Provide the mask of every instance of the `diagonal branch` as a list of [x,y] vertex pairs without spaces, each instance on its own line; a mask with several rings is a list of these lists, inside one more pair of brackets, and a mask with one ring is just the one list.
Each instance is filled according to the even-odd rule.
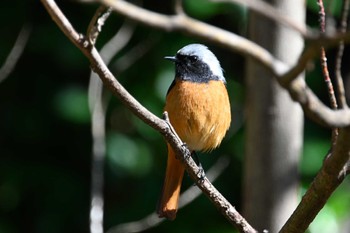
[[149,11],[124,1],[120,0],[95,0],[103,4],[110,6],[115,11],[131,19],[149,26],[169,31],[179,31],[211,42],[247,56],[251,57],[271,71],[281,85],[288,91],[295,101],[300,103],[308,117],[323,125],[331,128],[338,127],[342,127],[350,125],[350,112],[348,109],[336,110],[332,110],[322,103],[307,85],[304,80],[296,78],[304,70],[309,60],[315,58],[319,53],[319,47],[324,45],[324,47],[335,46],[338,44],[339,40],[350,41],[350,33],[331,35],[325,35],[315,38],[309,40],[310,44],[307,48],[297,64],[292,67],[290,67],[276,58],[265,49],[247,39],[227,31],[191,18],[183,14],[169,16]]
[[[166,219],[162,218],[159,218],[157,213],[153,212],[140,220],[121,224],[113,227],[108,230],[107,233],[126,233],[124,232],[132,233],[141,232],[149,229],[158,225]],[[216,162],[206,173],[207,178],[213,182],[214,182],[221,173],[226,169],[229,164],[229,160],[228,156],[221,156]],[[200,196],[201,192],[196,186],[191,186],[181,194],[179,202],[179,209],[180,209],[192,202],[195,199]]]
[[316,216],[323,207],[330,196],[345,178],[343,174],[343,166],[348,161],[350,154],[350,144],[348,141],[350,137],[350,129],[348,126],[347,128],[339,129],[339,134],[331,156],[327,156],[321,169],[315,178],[310,187],[304,195],[301,201],[296,209],[285,225],[281,229],[280,233],[301,233],[305,231]]
[[[110,6],[119,13],[132,19],[148,25],[154,27],[169,31],[180,31],[207,40],[226,47],[233,51],[237,51],[245,55],[252,57],[264,65],[277,77],[277,81],[285,88],[289,91],[294,100],[300,103],[308,117],[323,125],[331,127],[344,127],[350,125],[350,112],[346,110],[339,110],[335,111],[325,106],[317,97],[306,84],[304,80],[297,77],[305,68],[309,60],[315,58],[319,53],[319,47],[323,45],[324,47],[335,46],[341,38],[345,41],[349,40],[349,33],[332,35],[331,36],[325,35],[321,37],[310,40],[310,45],[299,59],[299,62],[289,69],[287,65],[282,63],[261,47],[238,36],[212,26],[192,19],[184,15],[166,16],[152,12],[137,7],[123,1],[99,0],[101,2]],[[325,163],[324,167],[319,174],[317,178],[293,216],[283,229],[285,232],[294,227],[298,227],[306,219],[305,228],[323,206],[324,203],[335,189],[340,183],[338,167],[342,167],[349,153],[348,145],[341,145],[345,147],[336,147],[334,154],[330,160]],[[348,131],[344,129],[339,137],[339,141],[344,140],[349,137]],[[311,207],[317,210],[309,215],[304,210]],[[324,192],[322,199],[316,199],[319,191]]]
[[[167,31],[178,31],[213,43],[229,49],[233,51],[249,57],[255,60],[263,65],[275,75],[279,77],[283,75],[288,71],[290,67],[275,57],[267,50],[255,43],[245,38],[233,33],[197,20],[183,14],[170,15],[171,16],[158,13],[147,10],[123,0],[89,0],[89,2],[97,2],[110,7],[116,12],[126,17],[151,27]],[[314,36],[307,38],[311,45],[318,44],[319,46],[324,45],[325,47],[334,46],[342,39],[346,42],[350,42],[350,32],[345,33],[333,34],[330,35]],[[87,0],[79,0],[84,2]]]
[[[350,154],[350,147],[348,142],[350,135],[350,128],[348,127],[339,129],[335,128],[332,133],[332,147],[330,151],[327,155],[322,167],[309,188],[308,188],[301,201],[294,212],[280,231],[282,233],[297,233],[305,232],[308,227],[325,204],[331,195],[344,179],[346,170],[345,165],[348,161]],[[332,108],[337,110],[337,102],[335,97],[332,83],[329,74],[325,49],[322,45],[320,49],[321,66],[324,79],[327,85],[330,102]],[[319,18],[321,34],[324,34],[326,25],[325,16],[325,12],[322,0],[318,0],[319,10]]]
[[118,1],[110,0],[94,0],[96,1],[113,8],[113,10],[131,19],[149,26],[167,31],[180,31],[189,35],[195,36],[230,49],[232,51],[236,51],[244,55],[251,57],[264,65],[275,74],[282,74],[287,71],[287,66],[282,62],[270,54],[267,50],[245,38],[235,34],[211,25],[202,22],[189,17],[184,14],[179,14],[171,16],[161,14],[149,11],[125,1],[117,0]]
[[119,98],[124,105],[138,117],[153,128],[162,134],[172,147],[183,163],[190,177],[194,180],[196,184],[210,200],[215,205],[231,224],[232,224],[241,232],[257,232],[222,195],[210,182],[206,177],[202,178],[200,169],[190,156],[190,152],[170,129],[167,123],[150,112],[144,107],[132,96],[125,89],[115,78],[103,61],[95,47],[90,44],[88,40],[84,38],[81,34],[78,34],[68,20],[57,6],[54,0],[41,0],[41,1],[52,18],[64,33],[83,53],[89,60],[93,69],[99,76],[103,82],[110,90],[113,94]]
[[22,27],[21,31],[20,31],[18,36],[12,49],[9,54],[4,63],[0,68],[0,83],[6,79],[14,69],[26,46],[31,32],[31,25],[30,25],[26,23]]

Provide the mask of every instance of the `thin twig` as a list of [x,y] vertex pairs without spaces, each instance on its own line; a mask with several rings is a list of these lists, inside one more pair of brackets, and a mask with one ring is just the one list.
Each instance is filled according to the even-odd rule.
[[175,0],[174,3],[174,5],[175,13],[179,15],[181,14],[185,14],[183,7],[183,5],[182,0]]
[[[102,93],[96,92],[96,96],[93,97],[95,103],[93,109],[90,110],[92,117],[92,129],[93,149],[91,186],[91,192],[90,215],[90,233],[103,233],[104,200],[103,196],[104,176],[104,164],[106,151],[105,138],[105,115],[106,113],[102,96]],[[99,88],[99,83],[91,82],[96,84],[95,88]]]
[[[92,118],[93,153],[92,166],[91,198],[90,221],[90,233],[103,233],[103,211],[104,201],[103,197],[104,165],[106,151],[105,132],[105,125],[106,111],[108,100],[103,97],[103,85],[96,73],[91,72],[89,86],[89,105]],[[107,65],[109,64],[113,57],[126,45],[134,31],[134,24],[126,21],[118,31],[102,48],[100,52],[101,56]],[[98,35],[97,33],[94,41],[96,41]]]
[[123,104],[127,107],[138,117],[146,123],[162,134],[167,141],[172,147],[174,151],[180,158],[187,172],[197,185],[209,199],[220,211],[232,225],[233,225],[241,232],[256,232],[256,231],[212,184],[206,177],[204,178],[197,175],[201,173],[199,168],[193,159],[189,156],[190,152],[188,149],[183,146],[183,142],[178,140],[173,132],[170,131],[167,123],[150,112],[144,107],[132,96],[124,88],[117,80],[106,66],[96,49],[80,34],[78,34],[68,20],[57,6],[54,0],[41,0],[41,1],[52,18],[64,33],[83,53],[89,60],[93,69],[100,77],[106,86],[110,89],[112,93],[120,99]]
[[94,45],[95,45],[97,39],[99,35],[102,30],[102,28],[106,21],[109,17],[112,11],[113,10],[109,7],[105,7],[104,5],[101,5],[96,11],[92,19],[89,24],[86,35],[89,40],[90,43]]
[[[154,28],[158,28],[167,31],[177,31],[194,36],[221,46],[227,48],[232,51],[237,52],[245,56],[248,56],[260,63],[268,69],[277,77],[281,77],[291,68],[275,57],[267,50],[255,43],[241,36],[191,18],[186,15],[179,15],[169,16],[147,10],[125,1],[121,0],[93,0],[96,2],[112,7],[114,11],[131,19]],[[350,32],[344,33],[320,36],[315,36],[309,39],[308,39],[311,46],[315,44],[323,45],[326,47],[337,45],[340,39],[342,39],[346,42],[350,42]]]
[[326,53],[324,47],[321,47],[320,58],[322,70],[322,73],[324,78],[324,82],[325,82],[327,87],[329,99],[330,101],[330,105],[332,109],[336,109],[338,108],[337,101],[335,97],[335,94],[333,86],[329,73],[328,69],[327,58]]
[[119,30],[103,47],[100,52],[102,57],[105,62],[105,63],[109,64],[118,52],[125,47],[130,40],[135,31],[136,25],[136,23],[128,20],[126,20],[123,24]]
[[124,1],[118,0],[95,0],[101,3],[112,7],[113,10],[131,19],[146,25],[168,31],[179,31],[211,42],[224,47],[230,50],[252,58],[270,70],[279,83],[288,90],[293,99],[300,103],[308,117],[322,125],[329,127],[342,127],[350,125],[350,111],[344,109],[333,111],[323,104],[306,84],[304,80],[298,79],[298,75],[304,70],[309,60],[315,58],[319,53],[319,48],[322,44],[325,47],[334,46],[338,44],[339,40],[350,41],[350,33],[341,34],[327,35],[310,40],[309,45],[301,58],[302,62],[298,61],[292,68],[287,65],[276,58],[268,51],[255,43],[237,35],[224,30],[193,19],[185,15],[168,16],[146,10]]
[[[339,107],[342,108],[348,108],[347,102],[346,99],[345,90],[342,75],[342,70],[341,72],[342,66],[342,59],[344,51],[344,42],[342,39],[339,43],[335,64],[335,74],[337,91],[337,95],[339,103]],[[341,21],[340,32],[345,33],[347,29],[347,21],[349,12],[350,4],[350,0],[344,0],[343,3]]]
[[159,41],[160,37],[153,34],[152,33],[149,37],[142,41],[141,41],[127,52],[121,59],[117,59],[111,66],[117,73],[120,73],[124,71],[130,67],[134,62],[143,56]]
[[[280,232],[283,233],[300,233],[305,231],[325,204],[329,197],[344,179],[344,167],[348,160],[350,151],[349,143],[347,142],[350,136],[350,127],[340,129],[333,129],[332,136],[332,148],[326,158],[321,169],[317,174],[309,189],[306,192],[298,206],[287,222],[282,228]],[[333,109],[337,109],[337,104],[332,85],[329,75],[325,50],[324,47],[321,47],[321,63],[324,79],[327,84],[330,101]],[[318,4],[320,8],[319,14],[320,28],[321,33],[325,33],[325,12],[322,0],[318,0]]]
[[[135,23],[127,20],[124,23],[118,31],[100,50],[100,54],[105,64],[109,64],[115,55],[127,44],[133,33],[135,28]],[[95,96],[102,96],[102,88],[103,88],[101,80],[100,80],[95,72],[91,72],[90,76],[89,89],[88,94],[89,92],[89,104],[90,110],[94,108],[95,104]]]
[[[328,67],[327,58],[326,54],[325,49],[322,45],[320,49],[321,49],[320,58],[321,64],[324,80],[327,86],[330,103],[332,109],[336,109],[338,108],[337,103],[337,99],[336,101],[333,85],[329,74]],[[326,31],[326,17],[323,2],[323,0],[318,0],[319,10],[319,16],[320,30],[323,35]]]
[[[103,233],[104,231],[103,225],[104,209],[103,187],[104,185],[104,164],[106,151],[105,132],[105,127],[106,107],[103,100],[103,88],[101,80],[91,71],[89,86],[89,102],[90,112],[92,117],[91,124],[93,144],[92,156],[91,179],[91,192],[90,215],[90,233]],[[111,8],[99,7],[89,25],[87,34],[90,43],[95,44],[105,22],[108,18],[111,12]]]
[[[320,52],[320,59],[323,77],[327,87],[329,100],[330,101],[330,105],[332,109],[337,109],[338,107],[332,82],[329,73],[327,59],[325,48],[321,45]],[[323,0],[318,0],[319,12],[319,24],[321,34],[324,34],[326,31],[326,16],[324,7]],[[332,131],[332,144],[333,146],[336,142],[338,135],[338,128],[333,128]]]
[[168,31],[178,31],[201,38],[239,53],[246,55],[255,59],[264,65],[275,74],[282,75],[289,69],[284,63],[277,59],[267,50],[253,42],[241,36],[191,18],[184,14],[180,14],[172,16],[165,15],[149,11],[125,1],[115,0],[96,0],[96,2],[112,7],[113,10],[131,19],[146,25]]
[[10,52],[5,61],[0,69],[0,83],[6,79],[11,73],[14,69],[26,46],[31,32],[31,25],[27,23],[25,23],[22,27],[18,35],[14,45]]
[[[177,21],[180,18],[174,17],[165,17],[155,13],[149,13],[148,11],[135,8],[125,2],[119,1],[113,1],[112,5],[115,10],[133,19],[147,24],[153,27],[157,27],[172,31],[179,30],[187,32],[183,27],[191,28],[193,35],[205,38],[205,36],[214,32],[216,36],[221,38],[221,40],[211,40],[214,42],[235,50],[237,46],[241,46],[241,49],[248,47],[244,40],[234,40],[234,46],[225,41],[227,34],[221,34],[221,32],[216,30],[211,30],[212,27],[203,24],[199,24],[203,27],[193,27],[192,20],[187,21],[188,18]],[[326,107],[314,94],[308,87],[303,79],[297,78],[298,72],[293,70],[295,76],[291,77],[290,81],[284,83],[279,79],[280,83],[289,91],[293,98],[301,104],[305,112],[308,116],[321,124],[331,126],[338,126],[343,127],[349,125],[350,113],[343,110],[334,111]],[[324,198],[320,201],[317,199],[310,200],[312,204],[312,208],[316,207],[316,213],[312,212],[310,219],[313,219],[329,196],[337,187],[338,181],[334,183],[334,177],[338,177],[338,173],[335,175],[332,174],[335,171],[331,171],[331,176],[328,173],[328,168],[337,168],[340,159],[340,166],[342,166],[342,160],[348,155],[349,149],[346,147],[339,151],[334,153],[338,156],[332,156],[332,162],[325,164],[327,174],[320,173],[317,181],[322,181],[325,176],[327,181],[317,186],[317,190],[327,189]],[[315,40],[317,47],[312,42],[310,47],[307,48],[307,52],[303,58],[305,62],[302,67],[304,69],[308,60],[314,58],[318,53],[319,48],[323,43],[327,42],[328,46],[341,38],[335,35],[331,40],[326,41],[322,38]],[[275,58],[270,58],[264,51],[257,47],[264,55],[265,61],[259,60],[264,64],[270,67],[268,68],[273,70],[277,77],[281,78],[284,72],[279,73],[270,62]],[[308,199],[305,199],[297,210],[301,213],[302,218],[295,216],[289,221],[303,221],[308,212],[302,212],[303,208],[308,207]],[[319,192],[314,190],[309,192],[314,196]],[[294,226],[298,227],[298,225],[288,224],[286,229]],[[251,55],[249,49],[242,54]],[[197,28],[205,29],[207,34],[205,34]],[[257,59],[262,57],[255,56]],[[339,124],[341,120],[343,124]],[[163,21],[159,22],[161,18]]]
[[[109,233],[133,233],[145,231],[158,225],[166,219],[162,218],[159,218],[157,213],[153,212],[140,220],[121,224],[113,227],[106,232]],[[207,177],[213,183],[223,172],[227,168],[229,164],[229,158],[226,156],[221,156],[216,162],[206,173]],[[179,209],[183,208],[194,200],[199,197],[202,192],[195,186],[191,186],[181,194],[179,202]]]

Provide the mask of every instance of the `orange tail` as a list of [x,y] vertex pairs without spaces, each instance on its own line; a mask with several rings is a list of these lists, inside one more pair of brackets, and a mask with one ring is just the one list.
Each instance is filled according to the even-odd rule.
[[184,173],[184,168],[180,161],[176,159],[175,154],[170,145],[168,143],[168,158],[167,163],[166,174],[164,182],[160,201],[158,207],[157,212],[160,217],[164,217],[173,221],[176,217],[176,213],[178,208],[178,204],[181,186]]

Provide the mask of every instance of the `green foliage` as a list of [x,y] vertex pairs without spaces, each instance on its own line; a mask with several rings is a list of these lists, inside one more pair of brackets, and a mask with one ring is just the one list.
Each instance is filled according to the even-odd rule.
[[[331,14],[336,16],[340,16],[343,0],[334,0],[332,1],[322,1],[324,2],[326,14],[330,12]],[[319,12],[319,8],[318,4],[316,0],[307,0],[307,5],[308,9],[309,9],[315,13],[317,13]]]
[[107,163],[116,174],[126,176],[138,176],[138,177],[146,175],[152,167],[153,162],[151,154],[148,148],[144,141],[138,140],[134,140],[133,138],[129,138],[121,134],[113,133],[108,135],[107,140],[107,151],[108,159]]
[[342,224],[349,219],[349,212],[350,205],[349,194],[350,188],[349,183],[345,183],[339,187],[332,196],[318,215],[312,224],[310,225],[309,230],[310,233],[327,232],[341,232]]
[[323,159],[326,154],[327,154],[330,147],[330,144],[329,139],[317,137],[313,137],[311,136],[305,138],[304,150],[301,162],[301,171],[304,176],[312,176],[319,170],[322,165]]
[[208,0],[199,1],[195,1],[187,0],[188,1],[184,1],[184,4],[186,9],[189,13],[190,14],[196,17],[198,17],[202,19],[207,19],[214,15],[219,13],[222,12],[222,4],[218,4]]
[[90,122],[90,115],[88,107],[87,96],[87,90],[77,86],[69,86],[59,91],[54,100],[54,106],[58,115],[66,120],[70,121],[73,123],[86,123]]

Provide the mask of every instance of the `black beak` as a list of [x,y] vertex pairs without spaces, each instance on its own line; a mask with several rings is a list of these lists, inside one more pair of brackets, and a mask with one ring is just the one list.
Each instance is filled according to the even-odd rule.
[[173,62],[176,62],[177,60],[175,56],[168,56],[164,57],[164,59],[169,60]]

